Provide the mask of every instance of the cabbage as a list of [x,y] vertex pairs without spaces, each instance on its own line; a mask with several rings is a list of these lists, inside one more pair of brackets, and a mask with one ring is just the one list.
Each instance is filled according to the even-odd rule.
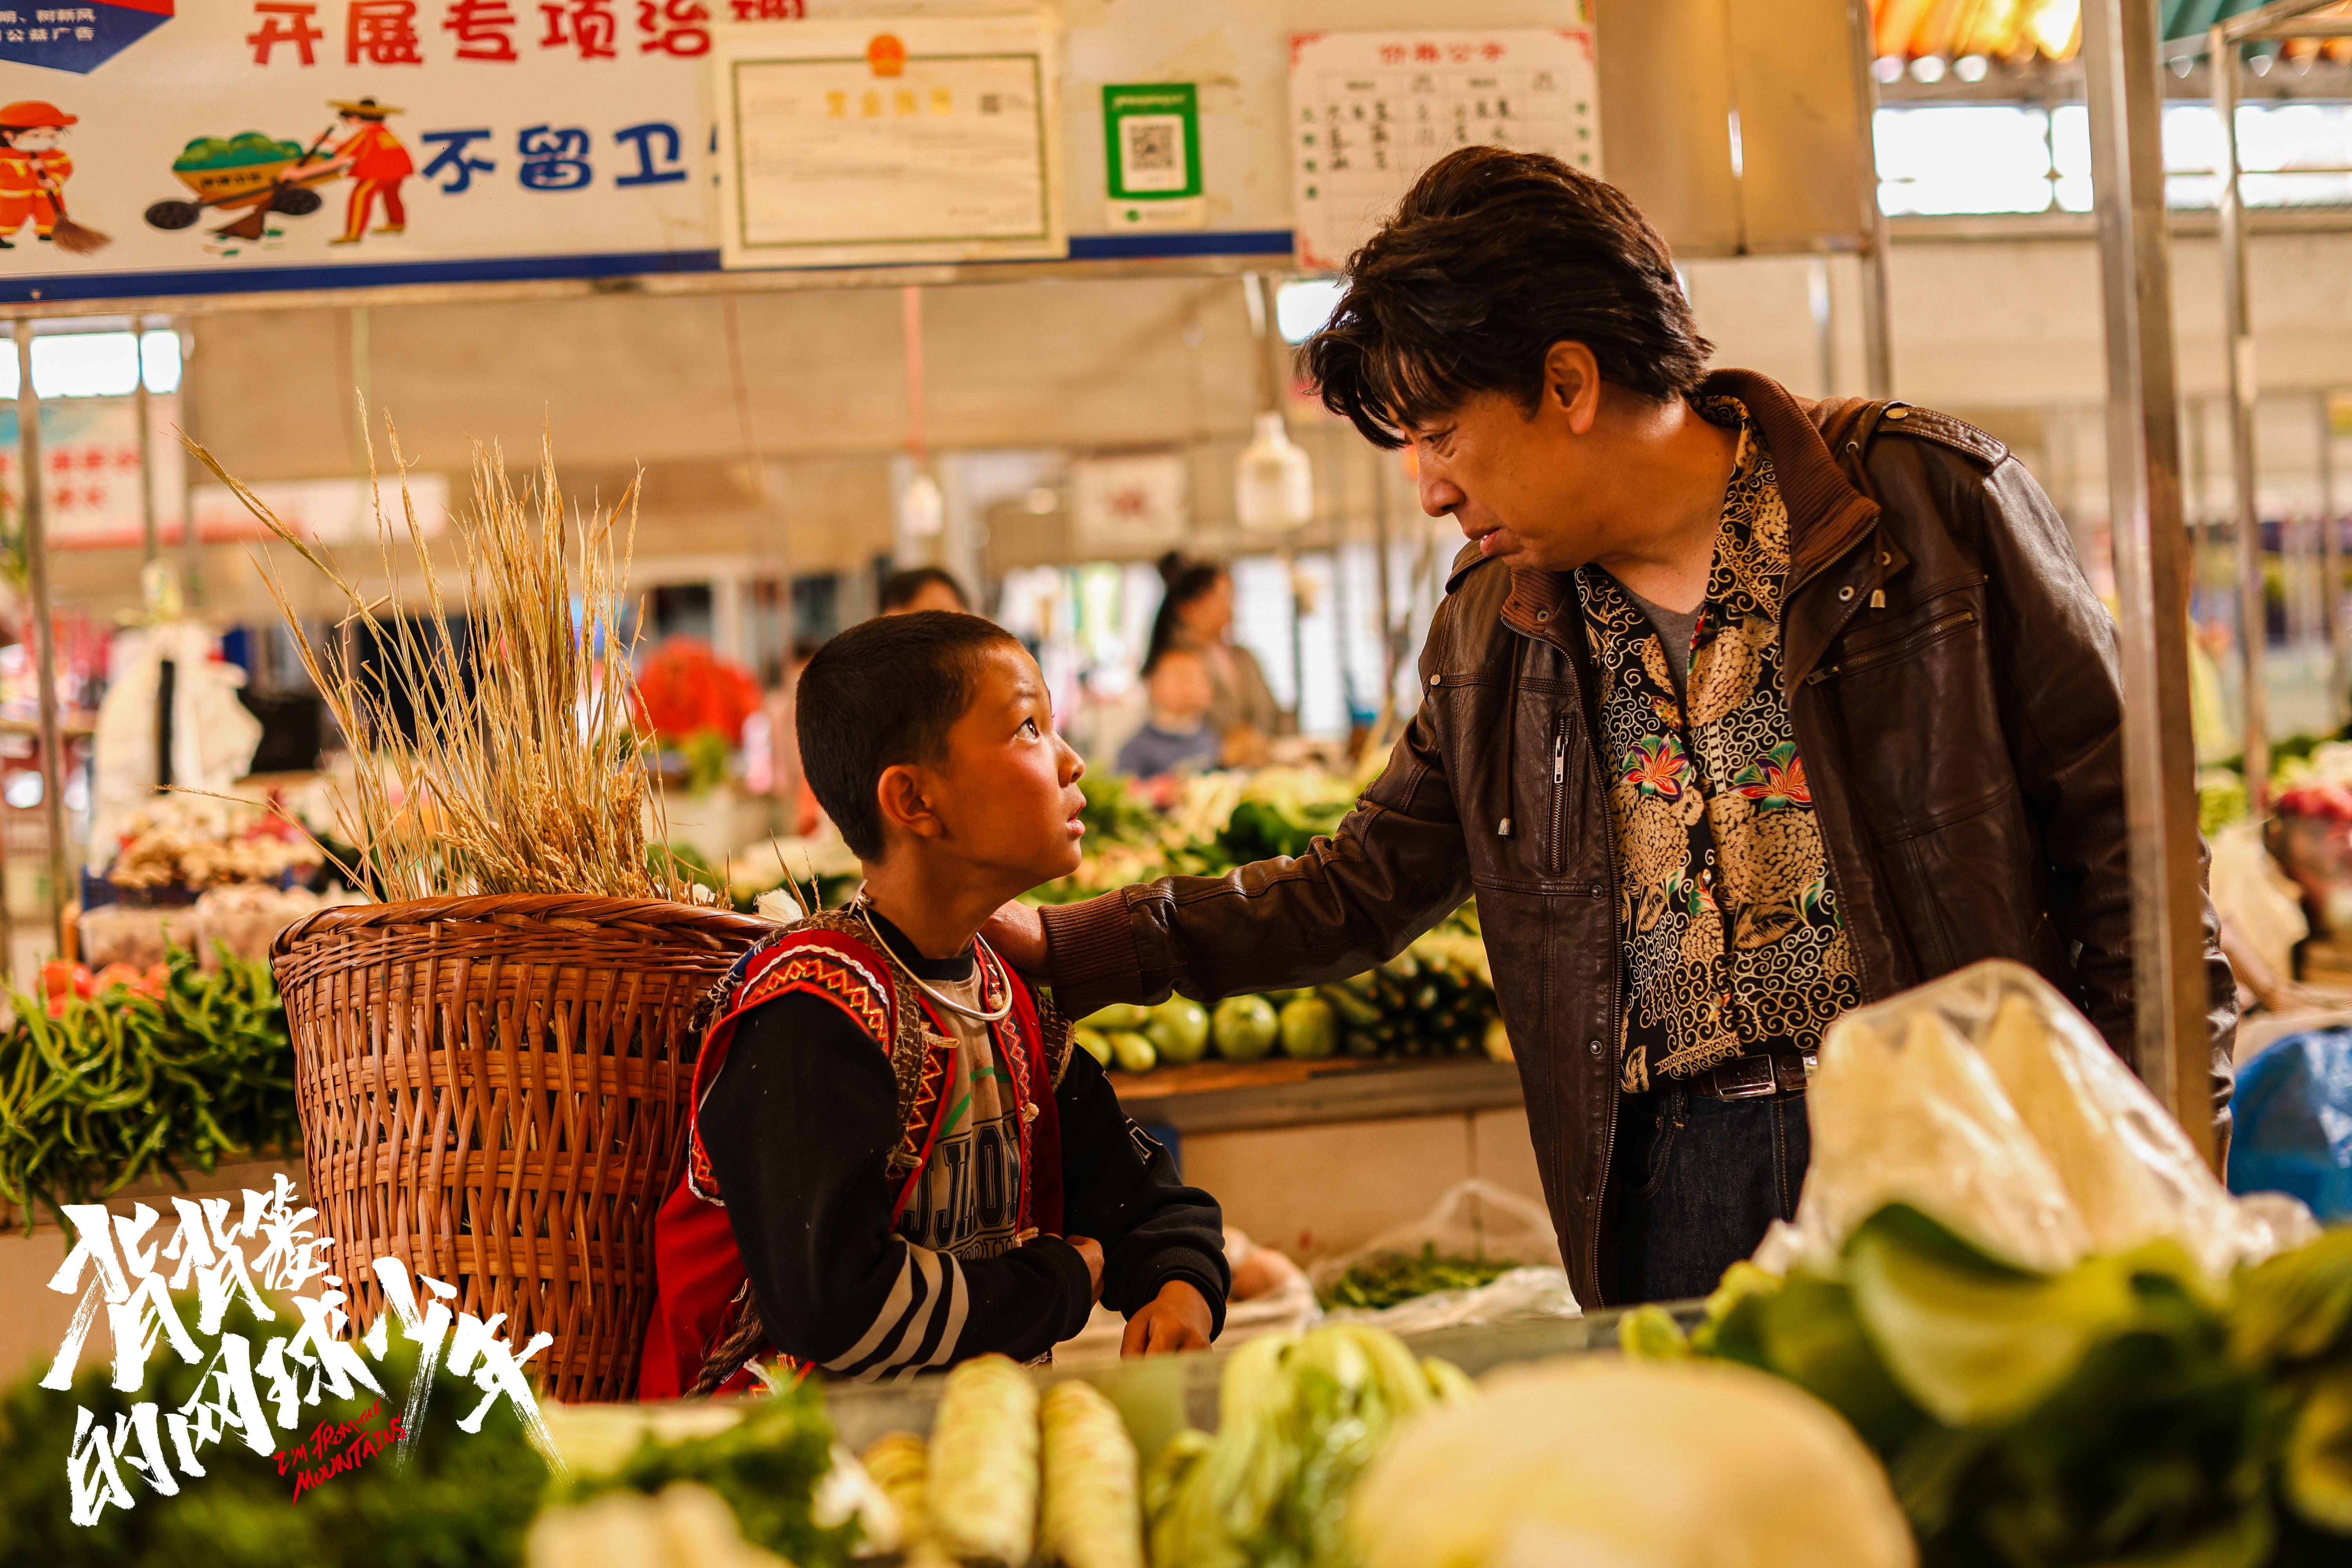
[[1502,1372],[1488,1380],[1481,1402],[1431,1412],[1404,1426],[1353,1488],[1348,1530],[1365,1568],[1476,1568],[1488,1564],[1571,1564],[1604,1568],[1739,1568],[1781,1563],[1817,1568],[1910,1568],[1917,1554],[1885,1473],[1835,1412],[1786,1383],[1739,1366],[1684,1361],[1658,1363],[1582,1357]]

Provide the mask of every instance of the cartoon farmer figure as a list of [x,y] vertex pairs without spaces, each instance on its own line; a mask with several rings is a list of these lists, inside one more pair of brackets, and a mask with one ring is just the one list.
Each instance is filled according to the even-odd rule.
[[341,121],[353,132],[332,151],[332,162],[345,166],[352,183],[344,233],[331,243],[352,244],[360,242],[379,195],[383,198],[385,222],[374,233],[396,235],[404,232],[404,207],[399,192],[402,182],[415,171],[409,152],[383,123],[389,115],[404,112],[400,108],[380,104],[370,96],[354,100],[330,100]]
[[44,100],[22,100],[0,106],[0,248],[14,248],[13,237],[30,218],[39,241],[51,241],[60,217],[61,184],[72,173],[72,160],[59,144],[65,129],[76,123],[78,118]]

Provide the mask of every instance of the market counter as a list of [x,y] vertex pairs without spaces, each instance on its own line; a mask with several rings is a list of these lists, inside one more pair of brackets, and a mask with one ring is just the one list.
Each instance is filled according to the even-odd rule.
[[[1218,1390],[1229,1351],[1222,1347],[1209,1352],[1036,1369],[1039,1379],[1048,1384],[1075,1377],[1096,1384],[1117,1405],[1146,1465],[1178,1430],[1189,1426],[1213,1432],[1218,1426]],[[1415,1355],[1449,1361],[1474,1378],[1498,1365],[1580,1353],[1616,1353],[1621,1310],[1607,1310],[1581,1317],[1451,1328],[1402,1336]],[[829,1384],[824,1390],[827,1413],[838,1438],[856,1452],[893,1430],[929,1434],[946,1378],[936,1374],[891,1384]],[[1705,1318],[1702,1300],[1672,1303],[1667,1309],[1686,1330]]]
[[1139,1121],[1172,1126],[1181,1132],[1225,1132],[1294,1126],[1462,1114],[1518,1108],[1524,1100],[1516,1066],[1478,1058],[1399,1060],[1332,1058],[1318,1060],[1271,1059],[1248,1063],[1211,1061],[1139,1073],[1112,1072],[1108,1075],[1125,1109]]

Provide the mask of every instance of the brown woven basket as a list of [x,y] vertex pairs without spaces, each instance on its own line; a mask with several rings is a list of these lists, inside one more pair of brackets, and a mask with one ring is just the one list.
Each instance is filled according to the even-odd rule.
[[675,903],[553,894],[446,899],[320,910],[285,930],[272,952],[292,1037],[310,1199],[362,1329],[383,1308],[370,1264],[381,1256],[457,1287],[452,1307],[487,1320],[499,1312],[518,1351],[542,1330],[555,1338],[531,1364],[545,1393],[567,1401],[633,1398],[643,1332],[653,1305],[652,1221],[680,1176],[696,1044],[688,1025],[694,1005],[767,926],[740,915]]

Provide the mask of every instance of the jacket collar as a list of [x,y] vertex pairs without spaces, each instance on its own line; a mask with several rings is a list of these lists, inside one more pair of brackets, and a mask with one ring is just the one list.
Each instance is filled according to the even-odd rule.
[[[1801,401],[1773,379],[1746,369],[1724,369],[1707,375],[1698,395],[1736,396],[1747,408],[1769,453],[1789,515],[1791,536],[1789,595],[1867,537],[1879,518],[1880,507],[1855,483],[1860,452],[1885,405],[1859,399]],[[1500,618],[1520,634],[1549,640],[1563,635],[1558,629],[1573,587],[1570,574],[1538,569],[1514,569]],[[1449,571],[1449,588],[1481,560],[1475,544],[1465,544]],[[1853,463],[1851,468],[1836,455],[1842,451]]]

